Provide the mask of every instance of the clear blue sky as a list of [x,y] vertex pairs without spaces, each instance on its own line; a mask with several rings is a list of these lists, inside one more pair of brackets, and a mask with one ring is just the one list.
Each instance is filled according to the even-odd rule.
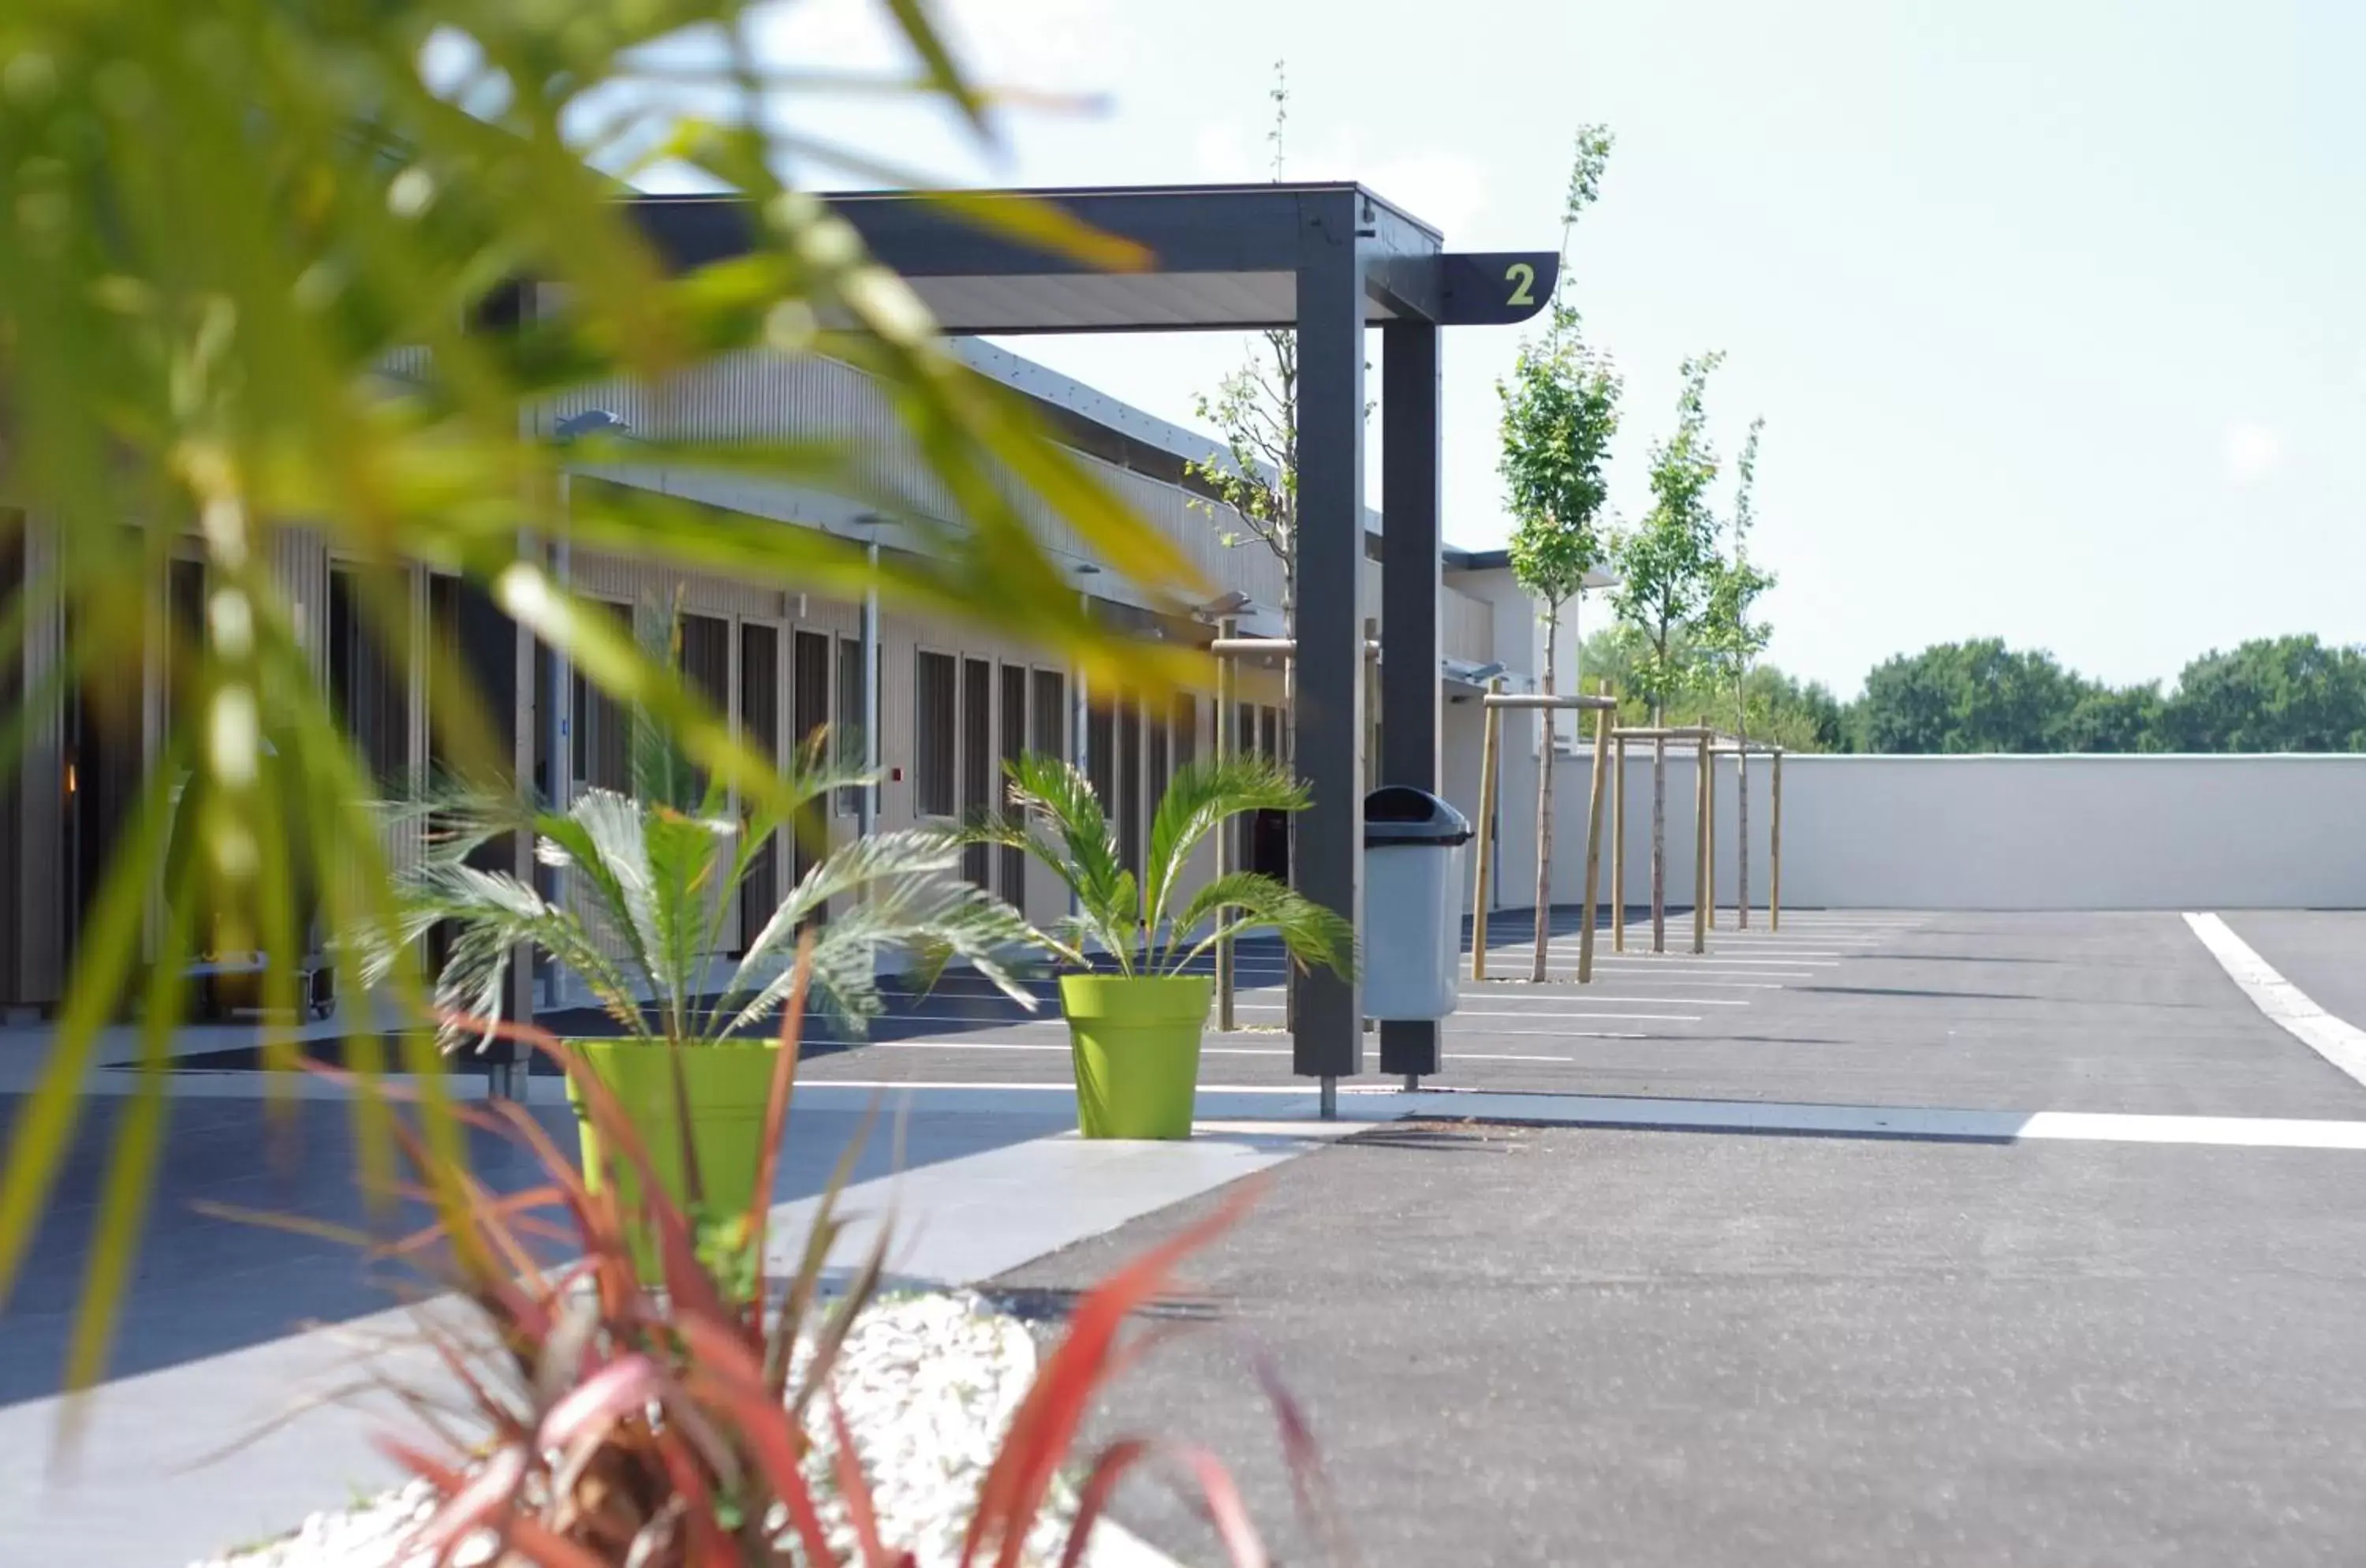
[[[1576,302],[1628,378],[1627,426],[1612,475],[1621,512],[1643,511],[1645,447],[1672,420],[1676,363],[1690,351],[1728,350],[1710,407],[1729,455],[1752,415],[1766,416],[1757,552],[1775,571],[1774,660],[1851,694],[1873,661],[1935,640],[1998,634],[2113,682],[2168,677],[2202,648],[2293,630],[2366,641],[2366,4],[2016,0],[1949,7],[1877,0],[1504,0],[1458,6],[1262,0],[958,0],[943,9],[985,77],[1016,85],[1106,96],[1098,115],[1012,115],[1000,158],[980,157],[935,109],[808,98],[787,110],[791,122],[951,182],[1050,184],[1263,179],[1271,62],[1290,64],[1289,175],[1358,178],[1473,250],[1550,246],[1573,126],[1601,119],[1618,136],[1602,199],[1575,243]],[[1448,344],[1448,536],[1471,546],[1503,539],[1493,388],[1516,344],[1512,333],[1464,331]],[[1237,338],[1033,339],[1010,345],[1177,422],[1244,350]],[[870,0],[799,0],[767,39],[781,60],[810,67],[887,62]]]

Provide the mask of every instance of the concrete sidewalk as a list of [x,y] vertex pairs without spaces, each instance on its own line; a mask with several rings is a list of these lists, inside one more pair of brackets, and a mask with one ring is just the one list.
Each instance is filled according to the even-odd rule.
[[[409,1322],[336,1246],[191,1215],[185,1203],[193,1191],[232,1196],[254,1207],[308,1209],[318,1217],[359,1217],[351,1199],[352,1150],[332,1105],[310,1100],[309,1152],[296,1172],[275,1179],[258,1171],[259,1102],[210,1099],[167,1163],[164,1208],[152,1226],[112,1381],[91,1405],[74,1465],[61,1475],[46,1472],[62,1408],[53,1391],[73,1296],[85,1201],[54,1214],[0,1351],[0,1450],[16,1457],[0,1475],[0,1562],[73,1562],[78,1568],[159,1568],[291,1529],[308,1513],[389,1483],[394,1473],[367,1443],[389,1416],[382,1404],[317,1408],[218,1463],[188,1467],[316,1393],[354,1380],[359,1342],[399,1336]],[[1313,1101],[1301,1094],[1275,1105],[1270,1125],[1211,1125],[1188,1145],[1087,1144],[1073,1136],[1073,1104],[919,1105],[881,1121],[842,1212],[862,1216],[841,1243],[841,1263],[860,1254],[883,1223],[893,1227],[892,1269],[901,1283],[969,1284],[1302,1153],[1346,1128],[1303,1126]],[[802,1096],[787,1141],[776,1248],[798,1248],[827,1173],[873,1095]],[[490,1179],[515,1187],[528,1172],[489,1161]],[[74,1190],[87,1192],[88,1155],[74,1173]],[[325,1318],[332,1326],[299,1331],[303,1318]],[[886,1170],[900,1145],[904,1169]]]

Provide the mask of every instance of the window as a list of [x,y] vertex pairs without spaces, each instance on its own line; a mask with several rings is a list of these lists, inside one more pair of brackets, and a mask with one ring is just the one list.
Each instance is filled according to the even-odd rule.
[[1115,807],[1121,863],[1139,878],[1142,872],[1142,824],[1141,820],[1143,731],[1141,706],[1137,701],[1127,698],[1121,705],[1114,761]]
[[[993,665],[986,660],[963,660],[961,747],[958,770],[961,783],[960,809],[964,818],[989,810],[993,802]],[[964,875],[976,886],[986,888],[992,867],[988,845],[975,844],[966,847],[963,855]]]
[[[717,715],[728,715],[731,649],[730,622],[718,617],[685,613],[679,617],[680,672],[689,689]],[[686,807],[697,807],[708,794],[711,780],[704,768],[690,761],[683,779],[684,794],[675,804]],[[688,763],[679,750],[670,750],[667,754]]]
[[[791,711],[791,731],[796,747],[808,747],[817,732],[825,730],[830,722],[832,637],[828,633],[797,631],[792,640],[793,658]],[[801,879],[817,861],[823,840],[822,804],[817,801],[811,808],[813,816],[799,824],[793,845],[794,876]],[[840,790],[841,795],[860,793]]]
[[1148,748],[1146,773],[1147,784],[1140,808],[1146,821],[1155,820],[1156,808],[1163,798],[1171,775],[1172,753],[1168,724],[1166,716],[1152,709],[1146,701],[1143,705]]
[[[1000,673],[999,760],[1006,763],[1017,761],[1029,748],[1028,704],[1030,694],[1030,671],[1023,666],[1005,665]],[[1001,852],[998,879],[1002,895],[1015,904],[1024,899],[1026,866],[1025,852],[1007,847]],[[995,780],[991,805],[997,813],[1008,811],[1008,775],[998,775]]]
[[[197,696],[192,689],[206,632],[206,569],[202,562],[192,559],[175,559],[169,562],[166,591],[167,613],[163,699],[163,734],[170,737],[178,714]],[[332,578],[332,604],[337,582]]]
[[[573,771],[578,789],[601,788],[620,793],[631,791],[631,716],[628,710],[576,668],[572,677]],[[617,622],[620,632],[629,637],[633,630],[633,613],[628,604],[606,603],[606,608]]]
[[[780,639],[778,631],[770,626],[743,622],[739,630],[740,669],[738,721],[742,737],[749,748],[777,765],[780,754]],[[760,931],[780,902],[777,838],[770,838],[756,850],[741,895],[741,951]]]
[[1065,741],[1067,704],[1065,675],[1057,671],[1038,670],[1032,675],[1033,694],[1030,728],[1030,750],[1045,757],[1064,758],[1067,755]]
[[[443,681],[456,678],[460,657],[459,626],[461,581],[456,577],[434,573],[428,582],[429,637],[432,650],[428,665],[430,726],[427,739],[430,773],[441,778],[450,768],[448,725],[453,694],[442,689]],[[576,711],[579,738],[581,733],[582,705],[579,680]],[[577,777],[582,778],[579,739]]]
[[1190,694],[1177,694],[1173,700],[1170,720],[1172,738],[1174,770],[1178,773],[1191,766],[1197,760],[1198,698]]
[[953,655],[923,651],[916,653],[915,671],[913,793],[915,814],[920,818],[950,818],[958,808],[956,761],[959,737],[957,671]]
[[[866,734],[868,707],[862,665],[862,643],[860,637],[839,637],[838,647],[837,705],[832,731],[839,765],[846,770],[861,772],[867,763]],[[860,811],[863,791],[860,786],[839,790],[836,807],[840,815],[854,815]]]
[[727,712],[729,691],[730,623],[723,618],[686,613],[681,616],[681,671],[690,688],[717,713]]
[[1088,710],[1086,724],[1084,765],[1087,779],[1109,820],[1115,821],[1117,802],[1113,771],[1116,750],[1114,716],[1107,707],[1096,706]]
[[[331,570],[328,596],[330,688],[341,724],[374,782],[397,789],[407,786],[409,758],[409,684],[399,654],[389,648],[367,606],[361,603],[355,571],[339,566]],[[177,618],[185,594],[202,601],[203,569],[197,562],[175,562],[172,595]],[[399,598],[392,613],[407,612],[407,599]]]

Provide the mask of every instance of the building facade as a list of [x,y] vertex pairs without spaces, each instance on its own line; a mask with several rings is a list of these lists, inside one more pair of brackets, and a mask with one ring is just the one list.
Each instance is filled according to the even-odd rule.
[[[1165,778],[1215,746],[1216,704],[1206,691],[1153,702],[1131,694],[1090,691],[1054,659],[1009,639],[797,590],[684,572],[575,547],[562,557],[573,588],[639,623],[680,610],[683,671],[752,744],[781,757],[819,726],[876,770],[873,791],[842,791],[828,813],[833,838],[959,818],[997,799],[1001,761],[1026,750],[1081,760],[1109,804],[1122,850],[1138,858]],[[544,794],[626,784],[628,716],[578,676],[558,679],[551,660],[472,587],[414,563],[397,591],[410,615],[407,654],[389,657],[363,611],[358,563],[340,559],[315,534],[282,531],[273,564],[314,661],[366,761],[391,796],[424,792],[442,761],[429,647],[449,649],[479,679],[491,712],[508,715],[518,777]],[[91,898],[172,722],[171,637],[147,636],[137,657],[86,674],[28,716],[21,763],[0,814],[0,1004],[16,1010],[51,1009],[62,996]],[[1245,632],[1280,633],[1281,565],[1261,542],[1224,543],[1247,531],[1186,473],[1214,444],[983,342],[958,346],[978,370],[1028,395],[1056,433],[1149,523],[1180,544],[1216,591],[1245,596]],[[835,436],[876,453],[891,487],[941,508],[868,378],[829,360],[757,352],[729,356],[660,388],[598,387],[530,413],[530,434],[549,439],[561,421],[598,408],[669,442],[790,434]],[[1444,780],[1465,811],[1476,811],[1477,670],[1501,663],[1525,685],[1534,615],[1500,558],[1448,550],[1440,587]],[[574,468],[569,484],[643,487],[751,516],[897,548],[897,530],[838,498],[713,472],[631,463]],[[1162,621],[1049,516],[1036,519],[1038,537],[1100,615],[1147,636],[1207,640],[1212,625]],[[1278,751],[1287,721],[1279,660],[1244,660],[1235,734],[1242,748]],[[1065,908],[1054,877],[1018,855],[974,850],[965,873],[1045,922]],[[206,570],[194,539],[169,561],[151,594],[156,626],[201,622]],[[66,645],[62,616],[28,617],[8,681],[17,694],[42,692]],[[0,590],[39,581],[55,550],[40,518],[18,515],[0,556]],[[783,840],[751,889],[749,931],[797,869],[799,847]],[[419,853],[417,839],[394,829],[397,863]]]

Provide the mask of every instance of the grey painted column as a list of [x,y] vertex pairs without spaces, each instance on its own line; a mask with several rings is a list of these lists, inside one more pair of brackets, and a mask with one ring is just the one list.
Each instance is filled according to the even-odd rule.
[[[1358,253],[1353,193],[1309,193],[1301,197],[1297,277],[1299,387],[1295,761],[1313,802],[1295,820],[1293,883],[1304,895],[1350,919],[1361,934],[1364,637],[1363,441],[1365,287]],[[1323,1079],[1324,1111],[1329,1113],[1336,1078],[1363,1071],[1361,983],[1319,969],[1298,979],[1293,1043],[1294,1072]]]
[[[1436,792],[1439,777],[1439,601],[1441,483],[1439,453],[1440,332],[1432,322],[1401,321],[1382,326],[1382,430],[1381,782]],[[1380,1025],[1381,1072],[1412,1077],[1441,1071],[1440,1024],[1426,1021],[1393,1021]]]

